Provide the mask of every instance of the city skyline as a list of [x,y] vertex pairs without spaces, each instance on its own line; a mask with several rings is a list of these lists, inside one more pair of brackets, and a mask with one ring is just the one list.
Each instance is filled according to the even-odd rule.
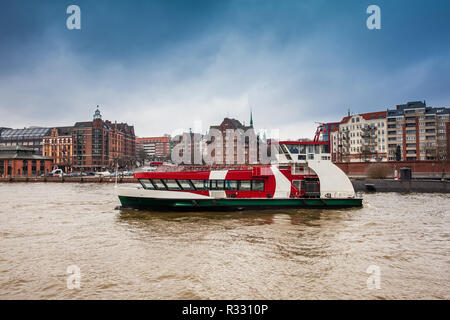
[[368,1],[352,1],[340,4],[329,1],[288,1],[284,3],[243,1],[181,3],[143,2],[122,3],[75,1],[81,10],[81,30],[68,30],[65,23],[68,16],[65,9],[72,3],[11,1],[5,3],[0,14],[0,68],[0,111],[2,115],[0,126],[19,128],[31,126],[62,126],[89,119],[98,103],[106,119],[123,121],[135,126],[137,136],[157,136],[180,129],[187,130],[202,121],[204,129],[226,117],[235,118],[248,123],[252,108],[255,128],[280,129],[280,138],[312,138],[316,126],[315,121],[326,122],[340,121],[347,112],[360,113],[391,108],[408,101],[426,100],[428,106],[449,107],[450,93],[446,85],[450,79],[450,46],[445,39],[450,30],[445,13],[450,4],[440,0],[432,7],[423,7],[419,1],[375,1],[381,8],[381,30],[368,30],[366,25]]

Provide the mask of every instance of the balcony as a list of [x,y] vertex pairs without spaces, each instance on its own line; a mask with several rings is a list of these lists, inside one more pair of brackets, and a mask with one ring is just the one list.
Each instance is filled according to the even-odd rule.
[[365,126],[360,129],[364,132],[369,132],[377,130],[377,127],[375,125],[371,124],[366,126]]

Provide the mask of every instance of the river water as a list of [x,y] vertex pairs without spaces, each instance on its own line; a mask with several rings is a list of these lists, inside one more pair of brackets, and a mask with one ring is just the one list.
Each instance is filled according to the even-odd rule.
[[[216,213],[159,213],[129,210],[114,210],[119,204],[112,184],[38,183],[2,183],[0,187],[0,299],[413,299],[450,299],[450,197],[446,194],[402,194],[392,193],[364,194],[364,208],[336,210],[281,210]],[[81,277],[75,277],[78,269]]]

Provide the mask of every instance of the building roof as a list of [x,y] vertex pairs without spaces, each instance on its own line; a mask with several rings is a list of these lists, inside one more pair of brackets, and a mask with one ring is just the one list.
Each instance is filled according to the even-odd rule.
[[436,115],[445,114],[450,114],[450,108],[431,108],[427,109],[425,114],[438,114]]
[[57,128],[58,136],[71,136],[74,128],[73,126],[66,126],[64,127],[55,127],[50,130],[46,136],[51,136],[52,130]]
[[72,126],[67,126],[65,127],[57,127],[59,137],[60,136],[71,136],[74,127]]
[[85,122],[76,122],[74,126],[74,127],[79,128],[92,127],[92,121],[87,121]]
[[406,104],[402,105],[398,105],[396,109],[391,110],[387,110],[387,117],[403,116],[404,114],[404,110],[407,109],[425,109],[425,114],[450,114],[450,108],[438,107],[427,107],[425,103],[426,102],[417,101],[413,102],[409,102]]
[[[130,133],[134,134],[134,126],[129,125],[126,123],[113,123],[108,120],[104,120],[106,121],[102,121],[103,127],[103,128],[111,130],[114,130],[117,125],[118,132],[119,131],[125,133]],[[87,121],[85,122],[76,122],[74,126],[74,128],[91,128],[93,125],[93,121]]]
[[50,158],[41,156],[34,153],[34,149],[26,147],[19,145],[15,145],[17,146],[0,146],[0,159],[4,160],[9,159],[13,159],[34,160],[53,160]]
[[0,146],[0,152],[10,151],[14,152],[17,151],[34,152],[34,149],[32,148],[27,147],[20,145],[16,144],[18,145],[2,146]]
[[340,123],[347,123],[351,118],[355,116],[359,116],[365,119],[365,120],[369,120],[382,119],[386,118],[386,111],[380,111],[378,112],[374,112],[358,114],[347,116],[346,116],[342,119]]
[[6,129],[0,132],[0,140],[23,140],[38,139],[42,139],[49,132],[51,128],[33,127],[29,127],[31,128],[17,129]]
[[215,129],[222,130],[220,129],[228,124],[230,124],[234,130],[240,129],[245,131],[249,129],[252,129],[253,127],[252,125],[248,126],[244,126],[239,120],[231,118],[224,118],[224,119],[220,125],[212,126],[210,126],[210,129]]
[[421,101],[411,101],[413,102],[408,102],[405,104],[401,105],[397,105],[397,110],[402,110],[402,111],[406,109],[426,108],[426,103]]
[[387,117],[402,116],[403,116],[403,110],[398,110],[396,109],[390,110],[388,108],[387,113]]
[[364,118],[366,120],[370,120],[381,119],[386,118],[386,111],[378,111],[380,112],[375,112],[360,114],[360,116]]
[[353,116],[345,116],[341,121],[340,123],[344,123],[348,122],[348,120]]

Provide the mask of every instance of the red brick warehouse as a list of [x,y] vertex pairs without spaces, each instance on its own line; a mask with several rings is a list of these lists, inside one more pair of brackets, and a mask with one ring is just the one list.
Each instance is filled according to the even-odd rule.
[[35,154],[33,149],[17,145],[18,146],[0,146],[0,177],[13,176],[18,176],[31,177],[40,175],[51,171],[52,165],[52,159]]

